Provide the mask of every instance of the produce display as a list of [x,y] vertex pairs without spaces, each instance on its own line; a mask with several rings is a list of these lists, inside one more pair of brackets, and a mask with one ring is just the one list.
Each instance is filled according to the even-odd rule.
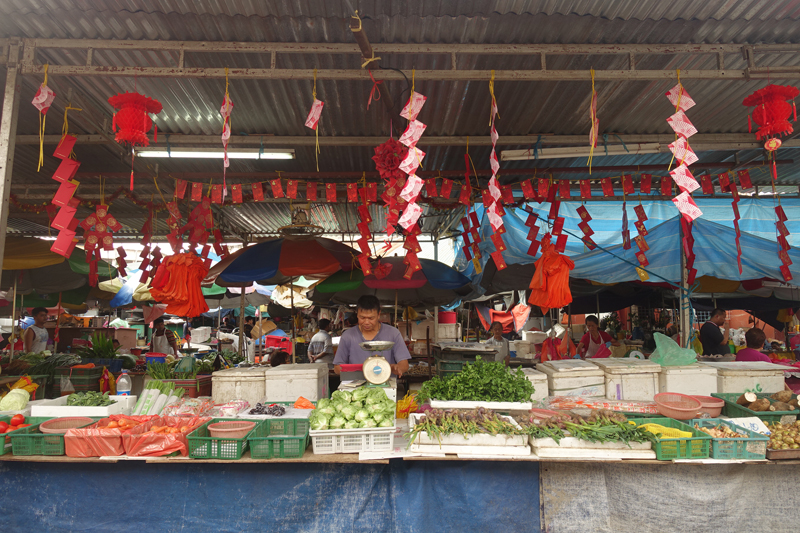
[[325,430],[385,427],[394,427],[395,421],[396,404],[388,398],[385,391],[381,388],[374,388],[360,387],[351,392],[339,390],[333,392],[330,400],[326,399],[319,400],[316,408],[309,418],[312,431]]
[[11,385],[0,394],[0,411],[16,411],[25,409],[32,393],[36,391],[39,385],[35,383],[28,377],[24,376]]
[[431,367],[426,365],[419,365],[419,364],[410,367],[404,374],[404,376],[431,376]]
[[265,405],[259,402],[255,407],[248,412],[248,414],[253,415],[267,415],[280,417],[286,414],[286,410],[284,406],[276,404]]
[[798,397],[794,395],[791,391],[784,390],[773,394],[769,398],[758,398],[756,394],[752,392],[747,392],[741,395],[736,401],[737,404],[756,412],[777,411],[791,411],[800,409],[798,405]]
[[534,438],[551,438],[559,443],[562,438],[569,436],[592,442],[621,442],[626,443],[635,442],[639,443],[656,441],[658,436],[643,427],[638,427],[621,414],[610,410],[595,410],[586,418],[575,415],[559,415],[542,419],[535,416],[516,417],[522,427],[522,431]]
[[135,406],[132,414],[137,415],[156,415],[161,414],[163,409],[167,406],[177,402],[181,399],[185,391],[181,388],[175,388],[173,383],[167,383],[157,380],[151,380],[145,387]]
[[113,339],[102,332],[96,332],[91,335],[90,346],[82,346],[77,349],[77,353],[81,358],[88,359],[111,359],[117,357],[117,350],[113,345]]
[[776,423],[772,424],[766,423],[771,433],[768,445],[768,449],[775,450],[795,450],[800,449],[800,421],[789,424]]
[[31,426],[29,424],[25,423],[26,419],[23,415],[19,414],[12,416],[10,422],[0,421],[0,434],[10,433],[18,429]]
[[417,399],[417,392],[408,392],[402,399],[397,402],[397,410],[396,417],[402,419],[407,419],[410,413],[417,412],[418,407],[416,399]]
[[474,410],[447,410],[433,409],[426,412],[408,434],[409,446],[415,442],[420,433],[426,432],[431,438],[436,438],[441,442],[441,437],[453,434],[462,435],[467,438],[472,435],[481,434],[496,435],[500,434],[515,435],[522,434],[518,427],[508,421],[502,419],[493,411],[480,407]]
[[465,364],[461,372],[445,378],[436,376],[423,384],[418,396],[418,401],[422,403],[431,399],[446,401],[484,401],[507,402],[530,402],[531,396],[535,390],[533,385],[527,378],[520,367],[515,371],[509,370],[503,362],[483,361],[479,355],[474,363]]
[[701,427],[697,424],[694,425],[695,429],[705,432],[715,438],[747,438],[748,435],[735,432],[729,427],[723,424],[720,424],[715,427]]
[[125,431],[133,428],[143,423],[129,418],[120,417],[116,420],[109,419],[105,425],[98,424],[94,429],[102,430],[107,429],[118,429],[121,431]]
[[103,393],[91,391],[86,392],[81,392],[70,394],[67,399],[66,406],[107,406],[116,402],[109,398],[109,392]]

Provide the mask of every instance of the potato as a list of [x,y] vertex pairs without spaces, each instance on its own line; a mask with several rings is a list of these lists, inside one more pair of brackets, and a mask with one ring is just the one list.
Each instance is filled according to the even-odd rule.
[[787,390],[782,390],[771,395],[771,399],[781,402],[786,403],[790,401],[794,396],[792,392]]
[[789,411],[793,410],[792,406],[787,403],[779,401],[777,401],[773,403],[772,404],[769,408],[770,411]]
[[797,398],[790,400],[788,403],[792,409],[792,410],[796,410],[800,409],[800,401],[799,403]]
[[769,410],[770,406],[770,402],[767,398],[763,398],[755,401],[749,404],[748,408],[753,411],[759,412],[763,412]]
[[736,404],[746,406],[756,401],[757,397],[755,393],[748,392],[741,395],[736,401]]

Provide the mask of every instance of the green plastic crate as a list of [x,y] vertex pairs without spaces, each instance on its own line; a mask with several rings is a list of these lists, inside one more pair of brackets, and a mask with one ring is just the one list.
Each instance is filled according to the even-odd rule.
[[[25,424],[31,424],[31,426],[17,430],[11,433],[4,434],[2,450],[0,448],[0,456],[12,452],[13,438],[16,435],[34,427],[38,427],[38,424],[47,420],[49,420],[53,417],[25,417]],[[10,424],[12,416],[1,416],[0,420]]]
[[663,416],[665,415],[647,413],[627,412],[621,412],[621,414],[625,415],[628,420],[634,420],[638,421],[639,419],[664,418],[668,418]]
[[[239,439],[227,438],[212,438],[207,426],[219,422],[243,421],[256,422],[256,428],[261,421],[252,419],[243,419],[215,418],[201,426],[189,434],[187,438],[189,445],[189,457],[197,459],[215,459],[238,460],[248,448],[248,440],[249,434],[244,437]],[[256,429],[254,428],[250,433]]]
[[[739,405],[735,402],[743,393],[712,393],[713,397],[723,399],[725,403],[722,414],[730,418],[736,418],[757,417],[766,422],[789,422],[783,417],[794,417],[790,422],[795,422],[800,415],[800,411],[796,410],[790,411],[771,411],[759,412],[753,411],[744,406]],[[772,404],[775,401],[770,398],[771,394],[767,393],[756,393],[758,398],[768,398]]]
[[301,458],[309,444],[309,421],[305,419],[267,419],[260,422],[248,436],[251,457],[260,459],[283,458]]
[[[11,438],[13,455],[18,456],[30,456],[34,455],[57,456],[65,455],[64,434],[44,434],[39,431],[39,427],[40,423],[51,419],[50,417],[41,418],[33,417],[29,419],[34,421],[32,426],[11,434]],[[91,418],[95,422],[101,418]]]
[[463,368],[466,363],[465,361],[450,361],[440,360],[436,362],[437,371],[455,371],[459,372],[463,370]]
[[659,438],[653,445],[653,449],[656,453],[658,460],[689,459],[704,459],[709,457],[710,450],[711,436],[707,434],[676,420],[669,418],[647,418],[635,420],[640,425],[651,423],[692,433],[692,437],[682,438]]
[[720,425],[726,426],[738,433],[748,435],[748,437],[738,438],[716,438],[712,437],[710,457],[716,459],[750,459],[761,460],[765,459],[768,441],[768,437],[736,425],[731,422],[720,419],[695,419],[690,421],[693,428],[696,424],[702,427],[716,427]]
[[21,378],[25,377],[29,377],[31,381],[38,384],[39,386],[30,397],[30,400],[40,400],[46,398],[47,386],[50,375],[3,375],[2,378],[12,378],[16,379],[8,384],[11,385]]

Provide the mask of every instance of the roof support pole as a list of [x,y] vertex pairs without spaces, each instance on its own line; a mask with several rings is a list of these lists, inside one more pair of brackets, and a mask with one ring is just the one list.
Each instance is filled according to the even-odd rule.
[[[357,16],[351,17],[350,24],[351,31],[361,51],[362,56],[366,63],[362,64],[362,69],[372,61],[378,60],[381,58],[375,58],[375,54],[371,45],[365,33],[362,28],[362,20]],[[400,124],[401,122],[398,110],[396,109],[391,95],[385,82],[376,85],[380,94],[380,98],[391,119],[392,127],[393,131],[399,136],[402,131]]]
[[19,107],[21,78],[18,74],[19,45],[13,42],[10,47],[2,109],[2,117],[0,121],[0,171],[2,178],[0,185],[0,198],[2,202],[0,206],[0,264],[2,264],[4,253],[9,211],[9,205],[11,189],[12,175]]
[[[680,314],[679,320],[680,328],[679,336],[681,348],[689,347],[689,342],[692,332],[688,330],[691,323],[690,308],[690,302],[687,297],[688,283],[688,273],[686,267],[686,257],[684,247],[679,245],[681,262],[681,280],[680,303],[679,310]],[[681,239],[683,231],[681,227]]]

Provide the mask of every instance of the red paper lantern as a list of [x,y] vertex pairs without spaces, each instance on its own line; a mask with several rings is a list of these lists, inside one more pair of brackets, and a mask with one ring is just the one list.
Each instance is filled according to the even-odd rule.
[[146,134],[153,125],[148,113],[158,114],[162,109],[161,103],[138,93],[130,93],[126,92],[109,98],[109,102],[117,111],[113,117],[112,130],[116,131],[115,140],[120,143],[135,146],[149,146],[149,141]]
[[[796,109],[793,102],[791,106],[786,100],[792,100],[800,95],[800,91],[795,87],[789,86],[769,85],[759,90],[754,92],[743,101],[743,105],[755,108],[751,114],[753,121],[760,126],[756,133],[757,139],[773,137],[793,133],[793,128],[788,120],[794,111],[793,121],[796,121]],[[747,118],[750,126],[750,117]]]

